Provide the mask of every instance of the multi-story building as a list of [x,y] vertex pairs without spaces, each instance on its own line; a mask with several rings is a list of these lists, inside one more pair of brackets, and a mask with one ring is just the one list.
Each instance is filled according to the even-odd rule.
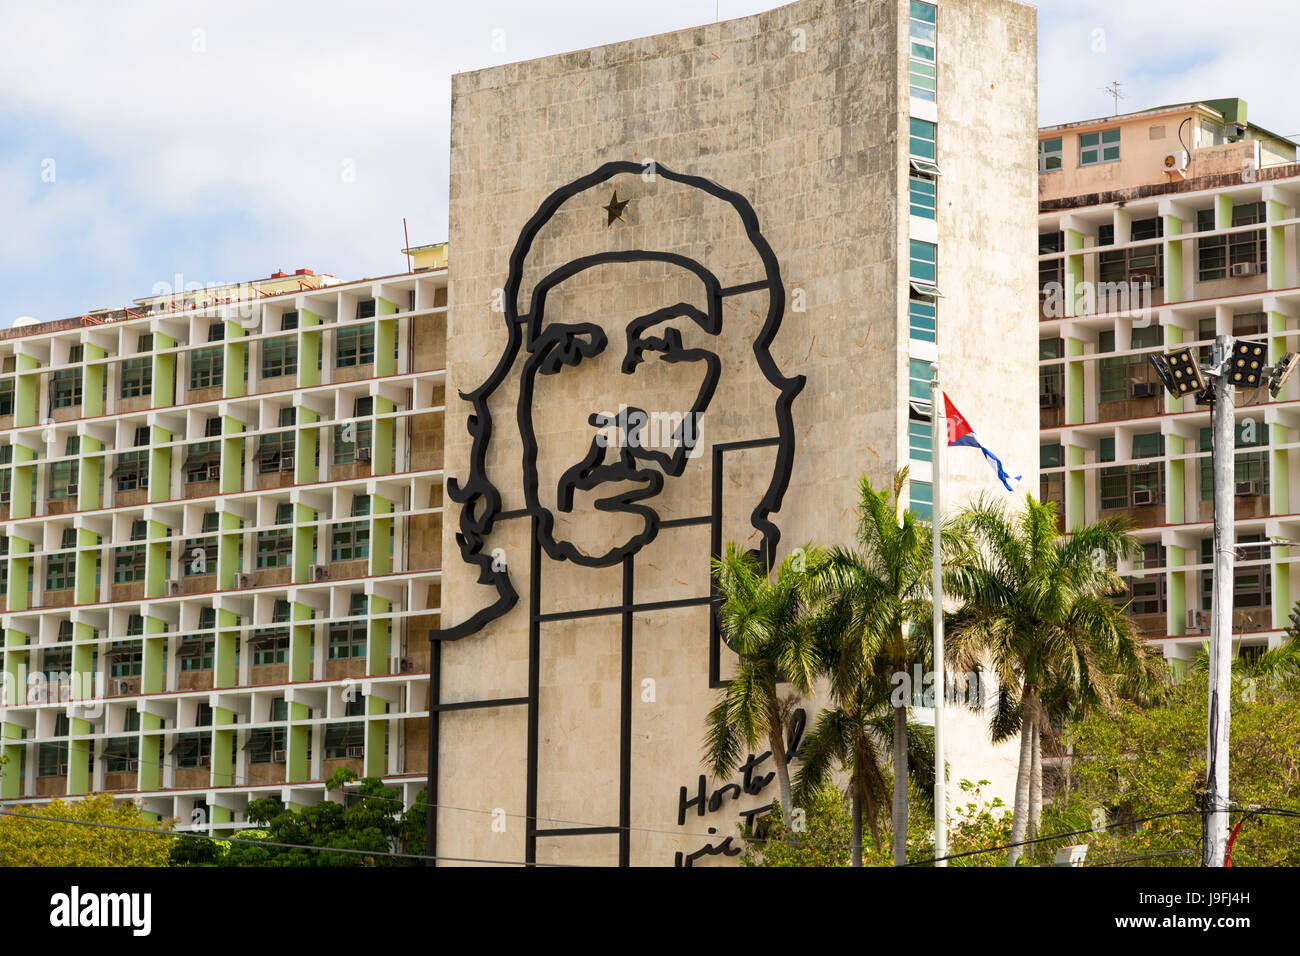
[[[709,782],[701,757],[707,717],[736,662],[710,616],[710,561],[731,541],[773,562],[809,543],[852,543],[862,475],[883,489],[910,465],[910,506],[928,517],[933,501],[929,400],[932,362],[939,361],[945,390],[1007,464],[1037,487],[1033,325],[1018,317],[1033,310],[1035,31],[1033,7],[1003,0],[853,2],[804,0],[755,16],[453,77],[450,237],[449,389],[472,402],[447,429],[450,517],[446,543],[445,618],[435,669],[437,853],[544,863],[709,865],[738,853],[737,826],[774,800],[772,765],[762,745],[736,773]],[[1009,799],[1015,755],[990,748],[986,716],[951,707],[946,742],[952,780],[988,778]],[[980,454],[957,449],[942,459],[941,508],[949,512],[998,484]],[[652,427],[663,420],[695,425],[687,455],[686,433]],[[802,702],[812,722],[820,699]]]
[[[1121,514],[1134,520],[1143,556],[1123,566],[1135,621],[1180,674],[1208,638],[1213,505],[1210,454],[1210,407],[1193,398],[1173,399],[1162,390],[1147,356],[1175,345],[1193,345],[1206,363],[1216,334],[1266,343],[1272,361],[1297,348],[1300,291],[1296,257],[1300,175],[1295,142],[1248,122],[1245,101],[1224,98],[1039,129],[1041,494],[1058,503],[1063,529]],[[1299,592],[1290,582],[1300,536],[1300,474],[1297,470],[1300,430],[1300,383],[1292,382],[1272,401],[1266,389],[1237,392],[1234,514],[1238,544],[1234,626],[1247,655],[1277,643]]]
[[1,798],[27,803],[100,791],[138,798],[149,813],[216,830],[240,826],[249,800],[274,795],[290,806],[316,802],[337,767],[382,778],[409,800],[423,787],[427,758],[428,635],[440,605],[443,395],[446,289],[445,247],[410,249],[416,272],[349,283],[303,270],[239,285],[177,289],[135,300],[133,307],[0,331],[0,560],[5,698],[0,704]]

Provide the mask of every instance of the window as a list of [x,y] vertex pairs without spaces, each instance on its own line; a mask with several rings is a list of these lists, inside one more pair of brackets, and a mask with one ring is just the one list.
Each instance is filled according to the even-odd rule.
[[[1252,264],[1256,273],[1263,273],[1267,267],[1267,246],[1265,229],[1208,238],[1197,240],[1198,270],[1198,281],[1209,281],[1227,278],[1233,265]],[[1266,223],[1266,206],[1263,202],[1233,205],[1231,227]],[[1197,211],[1197,231],[1209,231],[1215,229],[1215,216],[1213,208]]]
[[298,344],[296,339],[267,339],[263,342],[261,378],[269,378],[296,374],[298,362]]
[[152,386],[152,358],[147,356],[124,360],[121,369],[120,398],[137,397],[148,394]]
[[217,564],[218,546],[219,515],[214,511],[203,514],[201,529],[201,537],[187,540],[184,545],[184,553],[182,557],[183,575],[188,576],[202,575],[215,572]]
[[911,155],[932,162],[936,161],[936,123],[910,117],[910,143],[909,147]]
[[909,442],[909,457],[911,461],[926,462],[932,462],[932,423],[910,420],[908,424]]
[[284,331],[297,329],[299,326],[299,315],[297,311],[288,311],[283,314],[281,321],[281,330]]
[[[1149,285],[1163,285],[1163,262],[1160,248],[1157,244],[1142,247],[1103,252],[1098,255],[1098,278],[1100,282],[1115,283],[1126,283],[1136,280]],[[1161,238],[1163,234],[1163,220],[1157,217],[1134,221],[1131,225],[1131,240],[1135,242]],[[1103,225],[1098,228],[1098,245],[1114,245],[1114,228],[1110,225]],[[1099,296],[1098,311],[1111,311],[1136,307],[1138,303],[1108,303],[1101,301]]]
[[181,672],[213,669],[214,664],[215,648],[215,637],[189,636],[182,641],[177,655]]
[[912,97],[932,102],[936,101],[936,7],[929,3],[912,0],[910,7],[910,51],[909,92]]
[[[1255,547],[1240,548],[1241,546],[1262,542],[1264,538],[1258,534],[1244,534],[1237,537],[1238,553],[1244,557],[1238,559],[1234,571],[1234,607],[1265,607],[1271,606],[1271,568],[1267,561],[1257,564],[1243,562],[1252,561],[1265,553],[1266,549]],[[1211,570],[1202,571],[1202,609],[1209,610],[1212,606],[1213,580]],[[1201,541],[1200,564],[1213,566],[1213,538],[1206,538]]]
[[[1125,591],[1113,598],[1116,603],[1127,606],[1130,615],[1160,615],[1166,613],[1167,599],[1165,584],[1166,578],[1164,574],[1158,573],[1147,575],[1126,577],[1125,581],[1127,586]],[[1152,548],[1159,549],[1159,545],[1146,545],[1143,549]]]
[[79,461],[72,457],[79,454],[79,436],[72,436],[67,439],[65,446],[65,460],[50,463],[50,485],[48,498],[53,499],[69,497],[72,486],[77,484],[79,476]]
[[117,490],[121,492],[135,490],[142,487],[147,487],[148,452],[125,452],[118,455],[116,468],[113,474]]
[[[1047,260],[1041,260],[1038,265],[1039,273],[1040,295],[1045,297],[1053,290],[1048,287],[1054,283],[1057,288],[1064,288],[1064,257]],[[1053,233],[1039,234],[1039,255],[1046,255],[1064,252],[1064,233],[1059,231]]]
[[[1256,496],[1267,496],[1269,492],[1269,481],[1270,475],[1267,451],[1235,455],[1234,481],[1238,483],[1253,483]],[[1268,445],[1268,427],[1265,423],[1255,425],[1244,423],[1236,427],[1235,440],[1236,449]],[[1200,459],[1201,501],[1213,500],[1213,486],[1212,455],[1208,454]],[[1210,452],[1212,448],[1212,428],[1202,428],[1200,432],[1199,449],[1203,452]]]
[[340,326],[336,333],[336,358],[335,365],[339,368],[363,365],[373,363],[375,348],[375,327],[373,323],[358,326]]
[[[249,763],[254,764],[272,763],[276,751],[286,750],[287,727],[275,727],[250,731],[245,748],[249,754]],[[283,697],[272,700],[269,718],[269,722],[278,723],[288,723],[288,710],[286,701]]]
[[913,174],[909,179],[910,215],[932,220],[936,219],[936,182],[933,178]]
[[329,637],[328,660],[355,658],[363,656],[365,651],[367,624],[366,619],[369,612],[366,594],[360,593],[351,595],[347,616],[358,620],[336,622],[329,627]]
[[59,590],[74,587],[76,556],[75,550],[76,542],[76,529],[68,528],[62,532],[61,547],[67,549],[48,556],[46,560],[46,590]]
[[917,517],[928,521],[932,519],[933,509],[933,486],[929,483],[914,481],[909,481],[909,508]]
[[[357,452],[361,449],[369,450],[371,446],[372,421],[364,420],[336,426],[334,446],[334,464],[339,465],[353,462],[358,460]],[[353,418],[363,418],[373,414],[373,398],[367,396],[354,400]]]
[[931,396],[930,384],[932,379],[932,370],[928,361],[916,359],[909,359],[909,398],[929,403]]
[[[1040,396],[1045,397],[1040,400],[1040,405],[1051,408],[1058,407],[1063,403],[1064,368],[1063,364],[1039,365]],[[1062,358],[1064,351],[1064,341],[1058,338],[1040,340],[1040,363]]]
[[[289,643],[288,627],[277,627],[259,631],[251,638],[254,654],[253,665],[260,666],[285,663],[288,659]],[[272,623],[287,625],[290,621],[291,609],[288,600],[276,600],[273,607]]]
[[937,337],[936,320],[937,308],[933,300],[916,299],[909,299],[909,312],[910,338],[917,341],[935,342]]
[[287,430],[263,436],[257,451],[258,472],[262,474],[292,469],[296,437],[292,429],[295,423],[296,411],[292,406],[280,409],[278,417],[278,426]]
[[1062,137],[1058,137],[1038,141],[1038,170],[1040,174],[1063,169],[1063,158]]
[[1080,153],[1079,166],[1088,166],[1120,159],[1120,129],[1112,129],[1079,135]]
[[935,244],[917,240],[910,240],[910,277],[912,281],[933,285],[937,279],[937,248]]
[[[191,354],[190,389],[199,389],[223,384],[224,358],[223,346],[196,349]],[[219,329],[220,325],[213,325],[211,329]]]
[[[114,583],[125,583],[145,580],[146,546],[141,544],[115,548]],[[133,521],[130,540],[135,541],[144,541],[147,536],[147,524],[144,520]]]
[[[68,771],[68,741],[62,740],[58,742],[38,745],[38,776],[65,776]],[[70,735],[70,720],[66,714],[61,713],[56,715],[54,732],[53,736],[65,738]]]
[[258,532],[257,557],[257,568],[261,569],[288,566],[291,558],[293,539],[292,523],[293,505],[287,502],[277,504],[275,518],[276,529]]
[[[365,520],[335,524],[332,534],[331,561],[342,561],[360,559],[368,557],[370,531],[369,522]],[[352,513],[353,518],[370,514],[370,500],[368,495],[358,495],[353,498]]]
[[12,415],[14,411],[14,402],[15,384],[14,379],[10,378],[0,382],[0,416],[5,416]]
[[225,337],[225,326],[224,322],[216,322],[209,326],[207,333],[207,342],[217,342],[224,341]]
[[[109,655],[110,675],[115,678],[137,676],[142,673],[143,645],[141,640],[112,641],[109,646]],[[127,637],[139,637],[143,632],[143,618],[139,615],[132,615],[128,618]]]
[[[1097,362],[1099,381],[1099,402],[1114,402],[1143,397],[1133,386],[1140,383],[1150,386],[1150,398],[1160,395],[1149,361],[1145,353],[1102,359]],[[1152,325],[1146,328],[1132,328],[1131,348],[1136,349],[1159,347],[1163,340],[1162,326]],[[1098,352],[1112,352],[1115,348],[1115,336],[1113,331],[1106,331],[1099,334]]]
[[[55,371],[51,377],[50,395],[52,408],[56,409],[78,405],[82,403],[82,371],[79,367]],[[69,364],[79,364],[83,361],[84,345],[75,345],[70,348]]]

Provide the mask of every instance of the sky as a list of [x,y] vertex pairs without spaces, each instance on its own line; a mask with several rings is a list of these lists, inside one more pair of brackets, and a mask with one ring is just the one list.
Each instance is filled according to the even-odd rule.
[[[136,0],[125,10],[100,2],[24,3],[0,0],[0,328],[25,315],[45,321],[126,304],[165,285],[240,281],[304,267],[350,279],[403,272],[403,216],[413,245],[446,238],[451,74],[745,15],[779,5],[770,0],[659,0],[654,4],[582,0],[476,0],[472,3],[314,0],[200,2]],[[1039,7],[1039,119],[1043,126],[1113,113],[1104,85],[1121,82],[1120,113],[1199,99],[1235,96],[1248,100],[1250,120],[1280,134],[1300,134],[1300,107],[1292,91],[1294,44],[1300,17],[1294,0],[1233,0],[1233,32],[1212,5],[1170,0],[1042,0]]]

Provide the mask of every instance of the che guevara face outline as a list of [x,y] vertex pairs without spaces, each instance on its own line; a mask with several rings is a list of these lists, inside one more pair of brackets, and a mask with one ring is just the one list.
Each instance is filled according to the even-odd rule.
[[[653,540],[658,532],[658,514],[645,503],[663,491],[665,479],[681,476],[692,453],[694,434],[716,391],[722,364],[716,352],[706,348],[684,346],[680,330],[667,323],[684,318],[709,336],[721,335],[723,287],[715,275],[697,261],[675,253],[636,250],[600,253],[575,259],[549,274],[534,287],[529,312],[524,317],[526,358],[523,366],[518,404],[518,422],[524,449],[524,492],[528,510],[538,517],[539,543],[551,557],[584,566],[602,567],[617,563]],[[535,407],[538,376],[559,375],[613,349],[618,350],[621,374],[634,377],[647,361],[700,365],[699,384],[667,450],[651,447],[641,434],[648,420],[648,410],[620,405],[618,416],[609,417],[593,409],[588,419],[593,435],[581,459],[568,464],[554,489],[540,489],[537,463],[539,450],[533,415],[546,412]],[[627,321],[618,342],[599,324],[586,321],[546,321],[547,295],[567,280],[603,264],[655,262],[691,273],[701,283],[703,308],[686,301],[671,303]],[[595,509],[632,515],[641,520],[641,529],[601,553],[591,554],[555,534],[556,512],[571,511],[575,492],[595,492]],[[612,493],[599,498],[601,486],[608,486]],[[611,428],[621,441],[608,441]]]

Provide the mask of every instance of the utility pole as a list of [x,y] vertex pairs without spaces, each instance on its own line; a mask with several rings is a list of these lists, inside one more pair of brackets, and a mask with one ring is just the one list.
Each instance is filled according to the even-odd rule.
[[941,533],[941,453],[947,439],[943,408],[943,395],[939,380],[939,365],[931,363],[932,487],[932,596],[933,628],[934,706],[934,852],[937,867],[946,867],[947,844],[946,837],[946,790],[943,725],[946,701],[946,675],[944,638]]
[[1225,867],[1229,825],[1229,748],[1235,549],[1235,388],[1267,388],[1271,397],[1276,400],[1300,363],[1300,353],[1288,352],[1270,366],[1265,342],[1239,341],[1228,335],[1217,335],[1213,348],[1212,366],[1202,372],[1191,348],[1183,345],[1148,357],[1167,392],[1176,399],[1207,394],[1212,402],[1212,467],[1214,510],[1214,547],[1212,615],[1208,700],[1206,785],[1203,806],[1203,867]]
[[1220,334],[1215,340],[1212,363],[1221,373],[1211,375],[1210,386],[1213,397],[1213,443],[1214,549],[1212,617],[1208,699],[1207,761],[1203,851],[1203,866],[1223,867],[1229,830],[1229,742],[1231,687],[1233,594],[1235,559],[1235,426],[1234,422],[1235,388],[1227,372],[1233,339]]

